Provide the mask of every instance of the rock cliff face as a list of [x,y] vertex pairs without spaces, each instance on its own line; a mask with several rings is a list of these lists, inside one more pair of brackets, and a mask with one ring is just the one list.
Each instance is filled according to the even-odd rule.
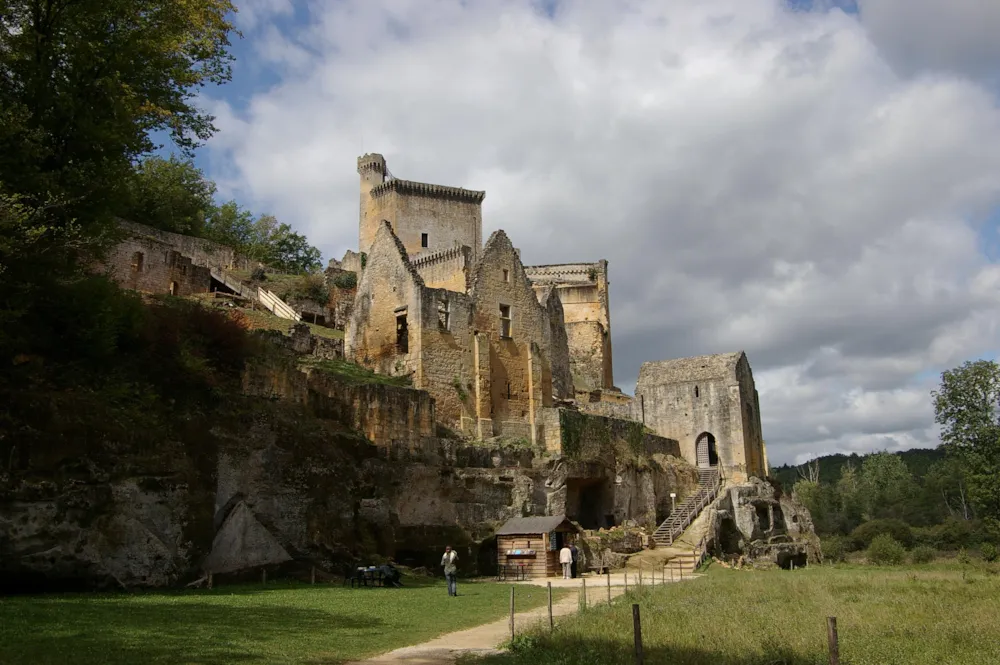
[[371,561],[374,555],[391,556],[401,563],[434,569],[445,544],[457,548],[463,573],[490,574],[496,561],[492,531],[512,516],[570,513],[594,484],[604,487],[601,502],[619,517],[654,519],[669,491],[689,492],[694,474],[681,460],[658,454],[651,460],[609,458],[602,461],[574,460],[519,446],[473,444],[437,437],[404,438],[375,445],[341,420],[317,417],[331,412],[322,401],[247,397],[225,408],[206,409],[206,415],[184,422],[177,436],[138,442],[127,436],[84,443],[75,440],[6,453],[0,480],[0,590],[180,586],[205,573],[258,575],[263,564],[275,572],[307,571],[312,565],[336,575],[350,562]]
[[729,488],[714,505],[713,528],[715,551],[725,558],[740,559],[762,568],[778,566],[782,568],[799,567],[822,560],[818,537],[815,533],[811,517],[807,509],[790,495],[783,493],[779,487],[759,478],[751,478],[746,482]]

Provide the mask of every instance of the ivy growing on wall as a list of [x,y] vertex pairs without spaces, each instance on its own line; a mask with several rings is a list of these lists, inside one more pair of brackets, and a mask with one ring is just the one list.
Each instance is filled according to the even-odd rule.
[[646,429],[642,423],[616,420],[564,409],[560,413],[560,422],[562,453],[567,458],[582,461],[595,461],[611,453],[617,461],[636,461],[644,458]]

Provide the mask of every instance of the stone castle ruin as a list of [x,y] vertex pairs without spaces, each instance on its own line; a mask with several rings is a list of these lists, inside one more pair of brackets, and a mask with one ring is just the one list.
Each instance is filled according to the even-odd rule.
[[[329,279],[351,284],[335,303],[345,338],[318,340],[303,323],[293,326],[291,336],[270,332],[276,351],[245,368],[243,394],[303,414],[285,422],[263,417],[239,433],[216,428],[193,466],[182,441],[166,443],[155,460],[119,450],[92,459],[95,493],[86,513],[102,518],[83,522],[50,506],[79,492],[58,479],[58,467],[36,466],[14,485],[6,539],[0,537],[0,575],[36,575],[109,579],[122,586],[175,584],[205,573],[227,574],[267,566],[332,569],[376,554],[433,570],[445,543],[458,548],[464,573],[492,574],[498,562],[494,532],[510,518],[565,515],[587,534],[584,548],[591,565],[610,565],[646,546],[662,550],[670,564],[689,571],[709,554],[788,566],[817,558],[808,511],[770,482],[757,393],[748,359],[742,352],[643,363],[633,398],[614,386],[608,261],[525,267],[516,246],[502,229],[483,240],[481,205],[486,192],[396,179],[380,154],[366,154],[356,161],[360,177],[359,246],[325,272]],[[127,289],[181,295],[216,292],[298,322],[307,312],[232,274],[257,267],[221,245],[126,223],[126,236],[104,268]],[[380,375],[409,376],[413,387],[343,379],[303,357],[353,362]],[[156,478],[180,474],[189,479],[182,487],[152,482],[135,469]]]

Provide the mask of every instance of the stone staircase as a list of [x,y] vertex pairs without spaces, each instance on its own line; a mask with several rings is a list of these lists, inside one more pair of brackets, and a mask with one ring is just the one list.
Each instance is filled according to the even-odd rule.
[[700,515],[703,509],[717,497],[721,488],[721,479],[717,469],[699,469],[699,482],[697,490],[688,496],[653,533],[653,539],[658,547],[670,546],[674,543],[694,520]]
[[257,302],[277,316],[290,320],[301,321],[301,316],[290,306],[269,290],[258,287],[247,286],[224,270],[217,268],[211,268],[212,277],[239,295]]
[[699,486],[657,529],[652,536],[658,549],[666,554],[665,572],[676,579],[693,574],[707,555],[707,546],[708,532],[711,525],[710,515],[703,510],[718,497],[722,487],[721,479],[717,469],[699,469]]

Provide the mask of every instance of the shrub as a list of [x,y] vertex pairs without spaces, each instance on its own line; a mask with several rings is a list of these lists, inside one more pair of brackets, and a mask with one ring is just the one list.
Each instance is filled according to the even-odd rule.
[[261,266],[257,266],[251,273],[251,280],[256,281],[266,281],[267,277],[265,269]]
[[307,274],[297,278],[282,295],[283,298],[294,298],[311,301],[322,305],[326,305],[330,298],[330,292],[323,275],[319,274]]
[[877,565],[897,565],[903,562],[905,555],[905,550],[903,546],[889,534],[885,533],[881,533],[873,538],[867,550],[866,556],[869,563]]
[[846,539],[840,536],[830,536],[830,537],[822,539],[821,544],[822,553],[824,558],[833,562],[843,562],[846,558],[847,553],[849,549]]
[[1000,557],[1000,553],[995,545],[991,543],[983,543],[980,549],[981,555],[984,560],[988,562],[996,562]]
[[332,279],[332,285],[339,289],[351,289],[357,287],[357,274],[354,272],[341,272]]
[[929,563],[935,559],[937,554],[936,550],[931,547],[922,545],[914,548],[911,552],[911,561],[915,564]]
[[866,549],[878,535],[891,535],[892,539],[906,547],[912,546],[914,541],[913,533],[909,525],[898,519],[876,519],[863,523],[852,531],[851,539],[857,549]]

